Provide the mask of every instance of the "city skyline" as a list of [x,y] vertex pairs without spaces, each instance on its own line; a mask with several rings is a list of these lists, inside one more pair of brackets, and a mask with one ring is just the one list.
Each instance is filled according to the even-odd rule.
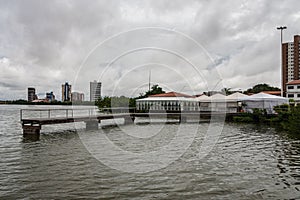
[[[203,92],[207,90],[205,80],[198,79],[198,75],[178,60],[178,57],[170,56],[170,52],[178,52],[190,61],[198,57],[200,65],[195,65],[205,77],[210,70],[216,70],[219,74],[215,81],[223,80],[221,86],[244,90],[259,83],[266,83],[270,85],[280,87],[280,35],[276,27],[281,26],[287,26],[283,36],[283,42],[290,41],[294,35],[300,34],[300,28],[294,25],[300,20],[300,14],[298,10],[299,1],[294,0],[288,1],[228,1],[221,4],[217,1],[196,1],[192,0],[187,3],[182,1],[140,2],[131,7],[127,2],[117,1],[106,1],[92,2],[87,8],[83,1],[72,2],[72,7],[67,2],[5,1],[0,2],[1,7],[0,22],[5,28],[0,31],[0,96],[0,100],[19,99],[27,99],[26,94],[27,87],[34,87],[38,91],[53,91],[57,95],[55,99],[62,99],[59,85],[67,80],[74,86],[74,90],[83,92],[89,98],[89,80],[100,80],[104,86],[102,92],[103,96],[117,95],[136,96],[140,93],[148,90],[148,73],[151,68],[151,84],[158,83],[169,91],[176,91],[190,94]],[[147,32],[133,32],[114,42],[107,45],[99,45],[113,36],[138,28],[153,27],[161,28],[148,37]],[[117,57],[131,50],[140,48],[139,43],[145,47],[162,47],[170,51],[167,56],[164,52],[146,48],[142,51],[132,52],[123,57]],[[179,38],[184,34],[197,42],[201,48],[196,51],[193,44]],[[92,53],[101,58],[91,60]],[[205,60],[204,53],[209,59]],[[191,82],[184,80],[189,78]],[[154,36],[147,42],[148,38]]]
[[65,83],[61,85],[61,98],[56,98],[57,96],[53,91],[47,92],[48,91],[36,93],[39,90],[35,90],[37,89],[33,87],[28,87],[27,90],[27,99],[25,99],[29,102],[31,102],[34,100],[43,100],[51,102],[54,101],[58,101],[65,102],[63,101],[79,102],[86,101],[85,99],[85,95],[84,93],[72,90],[72,86],[70,83],[66,81]]

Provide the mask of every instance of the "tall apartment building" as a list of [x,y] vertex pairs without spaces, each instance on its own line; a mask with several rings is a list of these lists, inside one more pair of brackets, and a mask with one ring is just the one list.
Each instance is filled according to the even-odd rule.
[[300,58],[300,35],[294,35],[294,41],[292,42],[283,43],[282,46],[282,84],[283,92],[284,96],[286,96],[286,92],[287,84],[288,83],[294,80],[299,80],[300,74],[299,68]]
[[63,103],[65,101],[71,101],[71,86],[67,81],[66,83],[62,85],[62,99]]
[[37,99],[37,97],[36,93],[35,88],[29,87],[28,90],[28,102],[32,102],[32,101]]
[[72,102],[83,102],[84,100],[84,94],[82,93],[76,92],[72,92],[71,94],[71,98]]
[[95,82],[90,82],[90,101],[94,101],[98,100],[101,96],[101,82],[93,81]]

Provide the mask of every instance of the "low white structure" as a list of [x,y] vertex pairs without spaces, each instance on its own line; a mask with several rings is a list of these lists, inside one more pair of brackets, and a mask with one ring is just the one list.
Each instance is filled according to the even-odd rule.
[[226,96],[221,94],[217,94],[210,96],[203,95],[199,97],[195,98],[191,96],[179,93],[173,92],[161,94],[151,96],[143,99],[138,99],[136,102],[136,109],[146,111],[166,111],[170,112],[189,111],[214,112],[219,112],[234,113],[242,111],[242,104],[246,112],[251,112],[255,108],[262,109],[266,109],[268,114],[274,113],[273,107],[279,105],[288,103],[288,99],[283,97],[261,93],[256,94],[249,96],[240,93],[236,93]]
[[295,80],[288,82],[286,85],[286,97],[290,99],[294,99],[296,102],[300,102],[300,80]]
[[162,111],[162,110],[171,112],[182,111],[190,111],[213,112],[221,112],[234,113],[239,112],[241,107],[241,103],[240,98],[246,96],[242,94],[238,93],[233,94],[229,96],[227,96],[220,94],[215,94],[211,96],[202,95],[202,96],[195,98],[191,96],[179,93],[173,92],[161,94],[151,96],[143,99],[138,99],[136,102],[136,109],[145,111],[149,110],[150,111]]
[[246,112],[252,112],[254,108],[263,109],[265,109],[269,115],[276,112],[273,109],[274,106],[285,104],[288,104],[289,100],[286,98],[268,94],[262,92],[260,93],[249,96],[241,98],[241,99],[245,105],[245,108]]
[[197,101],[191,96],[179,93],[173,92],[168,92],[170,93],[165,93],[156,95],[152,95],[146,98],[142,99],[138,99],[136,102],[136,108],[137,110],[162,111],[162,110],[167,111],[198,111],[199,109],[198,110],[199,105]]
[[228,112],[234,113],[235,112],[241,112],[242,110],[242,98],[245,98],[249,96],[244,94],[237,92],[235,93],[234,93],[228,96],[226,96],[226,99]]
[[241,110],[242,103],[241,102],[241,98],[246,97],[248,96],[241,93],[236,92],[236,93],[227,96],[220,94],[216,94],[209,97],[205,95],[199,97],[195,99],[199,101],[199,105],[200,111],[204,111],[221,112],[233,113],[240,112]]
[[211,96],[209,96],[203,95],[195,99],[199,102],[199,107],[200,111],[204,111],[219,112],[227,112],[226,96],[225,96],[221,94],[215,94]]

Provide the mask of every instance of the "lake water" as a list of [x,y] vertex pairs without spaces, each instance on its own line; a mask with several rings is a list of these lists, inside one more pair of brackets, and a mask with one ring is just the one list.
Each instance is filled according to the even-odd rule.
[[[96,131],[85,131],[83,123],[43,126],[39,141],[29,141],[23,139],[21,125],[19,121],[19,110],[29,106],[9,105],[0,105],[0,199],[7,199],[300,199],[300,140],[286,135],[266,126],[225,124],[220,134],[215,135],[213,142],[207,143],[209,123],[188,123],[184,124],[172,123],[141,123],[132,125],[106,126]],[[145,157],[130,157],[128,152],[136,153]],[[119,153],[109,147],[108,143],[118,147]],[[208,147],[209,151],[203,154],[203,147]],[[222,127],[222,124],[216,123],[212,125]],[[171,143],[172,147],[163,149]],[[146,156],[151,155],[152,162]],[[158,154],[152,154],[156,149]],[[173,143],[174,139],[180,142]]]

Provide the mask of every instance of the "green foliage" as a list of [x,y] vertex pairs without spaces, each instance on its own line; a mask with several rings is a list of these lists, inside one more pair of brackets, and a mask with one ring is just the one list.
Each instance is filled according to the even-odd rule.
[[244,114],[245,115],[238,116],[234,116],[233,118],[233,122],[242,123],[253,123],[253,119],[252,116]]
[[232,117],[234,122],[254,123],[258,123],[269,124],[274,126],[279,129],[284,130],[291,134],[300,136],[300,106],[291,106],[287,104],[282,104],[284,105],[275,106],[274,109],[277,114],[275,115],[267,115],[266,111],[261,109],[253,109],[253,113],[244,113],[239,116]]
[[291,103],[295,103],[295,100],[293,99],[289,99],[290,104]]
[[165,91],[160,87],[156,84],[157,85],[154,85],[152,86],[150,91],[148,91],[144,94],[140,94],[140,95],[137,99],[145,98],[151,95],[160,94],[165,93]]
[[258,93],[264,91],[280,91],[280,89],[276,87],[270,86],[268,84],[262,83],[264,84],[258,84],[254,86],[252,87],[254,88],[250,88],[244,93]]
[[270,119],[269,119],[265,109],[256,109],[258,108],[252,110],[254,111],[251,113],[240,113],[240,115],[238,116],[234,116],[233,118],[233,122],[253,123],[259,124],[260,123],[270,123]]
[[265,109],[261,109],[255,108],[253,110],[252,116],[254,123],[258,123],[265,122],[266,120],[266,116],[267,114]]
[[98,106],[98,108],[110,108],[111,106],[111,98],[107,96],[103,97],[100,97],[95,103],[96,106]]
[[220,91],[224,94],[226,95],[230,95],[235,92],[231,91],[231,88],[224,88]]
[[291,107],[290,110],[288,118],[288,120],[283,123],[283,128],[289,132],[289,133],[294,134],[300,134],[300,106],[294,106],[296,107]]
[[271,119],[271,123],[277,127],[277,128],[284,129],[284,128],[288,122],[288,120],[290,113],[290,106],[287,104],[282,104],[284,105],[279,105],[274,107],[274,111],[278,114],[276,116]]
[[99,98],[95,103],[96,106],[101,109],[104,108],[124,107],[135,107],[136,105],[135,99],[133,98],[129,98],[124,96],[116,97],[110,97],[106,96],[102,98]]

